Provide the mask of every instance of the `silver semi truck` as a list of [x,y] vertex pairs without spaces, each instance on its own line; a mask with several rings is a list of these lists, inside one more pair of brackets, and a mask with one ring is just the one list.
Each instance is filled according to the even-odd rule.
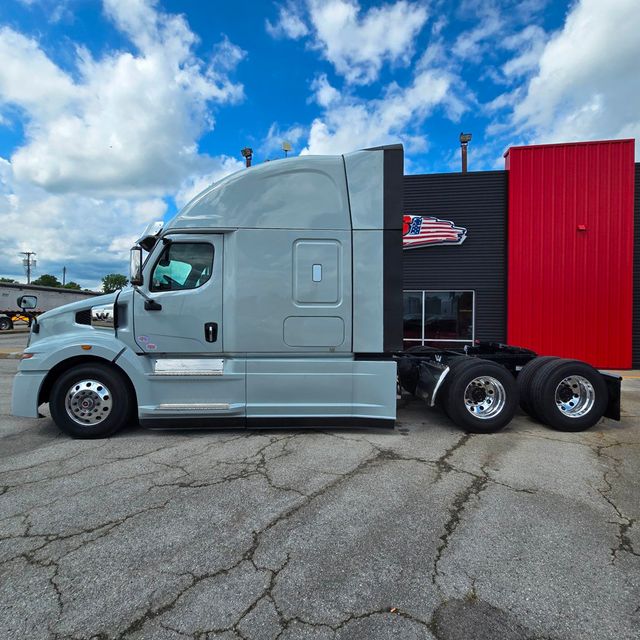
[[424,348],[402,352],[402,212],[403,148],[398,144],[337,156],[297,157],[264,164],[237,173],[209,187],[183,208],[168,224],[151,227],[131,250],[130,288],[46,312],[35,322],[13,386],[13,414],[35,418],[45,402],[61,430],[74,437],[105,437],[133,421],[156,427],[258,427],[395,426],[397,400],[408,393],[418,395],[430,406],[441,405],[452,420],[469,431],[492,432],[509,423],[519,403],[534,416],[558,429],[577,430],[589,427],[604,415],[619,419],[620,379],[597,371],[585,363],[555,358],[539,358],[529,350],[481,342],[463,352]]

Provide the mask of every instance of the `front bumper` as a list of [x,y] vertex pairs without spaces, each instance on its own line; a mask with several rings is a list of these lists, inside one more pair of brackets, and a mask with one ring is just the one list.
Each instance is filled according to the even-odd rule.
[[19,371],[14,378],[12,397],[12,415],[19,417],[24,417],[33,418],[42,417],[38,411],[38,398],[40,389],[47,374],[47,371]]

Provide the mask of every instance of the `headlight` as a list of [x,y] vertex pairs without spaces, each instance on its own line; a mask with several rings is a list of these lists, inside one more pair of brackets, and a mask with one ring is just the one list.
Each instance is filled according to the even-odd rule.
[[112,302],[111,304],[98,305],[91,308],[91,326],[97,328],[114,329],[114,306]]

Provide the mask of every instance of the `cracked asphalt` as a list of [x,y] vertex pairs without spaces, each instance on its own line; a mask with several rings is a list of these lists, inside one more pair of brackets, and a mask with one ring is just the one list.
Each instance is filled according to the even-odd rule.
[[184,639],[264,640],[427,639],[449,640],[638,639],[640,631],[640,379],[625,380],[622,423],[604,421],[588,432],[573,435],[553,432],[520,415],[507,430],[495,435],[466,435],[416,401],[400,412],[396,431],[150,431],[134,427],[107,441],[74,441],[61,436],[51,421],[10,418],[9,398],[16,360],[0,360],[0,639]]

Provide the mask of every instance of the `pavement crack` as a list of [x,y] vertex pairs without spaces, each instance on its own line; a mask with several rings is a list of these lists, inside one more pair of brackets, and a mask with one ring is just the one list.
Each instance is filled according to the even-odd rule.
[[636,518],[626,515],[620,507],[615,502],[611,494],[613,490],[613,482],[609,475],[614,474],[619,479],[621,474],[618,468],[621,462],[619,458],[604,452],[605,450],[615,446],[621,446],[618,442],[592,447],[598,458],[605,458],[611,462],[611,467],[604,472],[602,476],[605,488],[597,488],[597,491],[613,510],[617,520],[609,523],[619,528],[615,535],[618,541],[617,546],[610,549],[611,564],[615,564],[620,553],[626,553],[640,558],[640,552],[636,551],[628,532],[636,524]]
[[[231,565],[215,571],[201,574],[196,574],[189,572],[181,574],[190,578],[190,582],[180,589],[166,602],[155,608],[151,605],[140,615],[131,622],[119,635],[115,636],[115,640],[123,640],[132,634],[142,629],[147,623],[172,610],[178,603],[178,601],[192,589],[204,580],[211,579],[227,574],[236,568],[245,561],[244,555],[241,558]],[[209,631],[197,632],[196,634],[204,634],[209,633]]]
[[443,475],[455,469],[449,462],[449,461],[457,450],[465,446],[468,441],[475,435],[470,433],[465,433],[434,462],[437,470],[437,474],[435,482],[439,481]]
[[448,547],[451,537],[455,532],[460,523],[463,513],[466,509],[469,501],[474,497],[479,495],[486,487],[490,480],[483,468],[483,475],[474,477],[470,484],[457,493],[449,510],[449,516],[444,525],[444,532],[440,537],[440,542],[436,550],[436,554],[433,563],[431,578],[432,584],[437,585],[437,580],[441,573],[439,569],[439,564],[443,555]]

